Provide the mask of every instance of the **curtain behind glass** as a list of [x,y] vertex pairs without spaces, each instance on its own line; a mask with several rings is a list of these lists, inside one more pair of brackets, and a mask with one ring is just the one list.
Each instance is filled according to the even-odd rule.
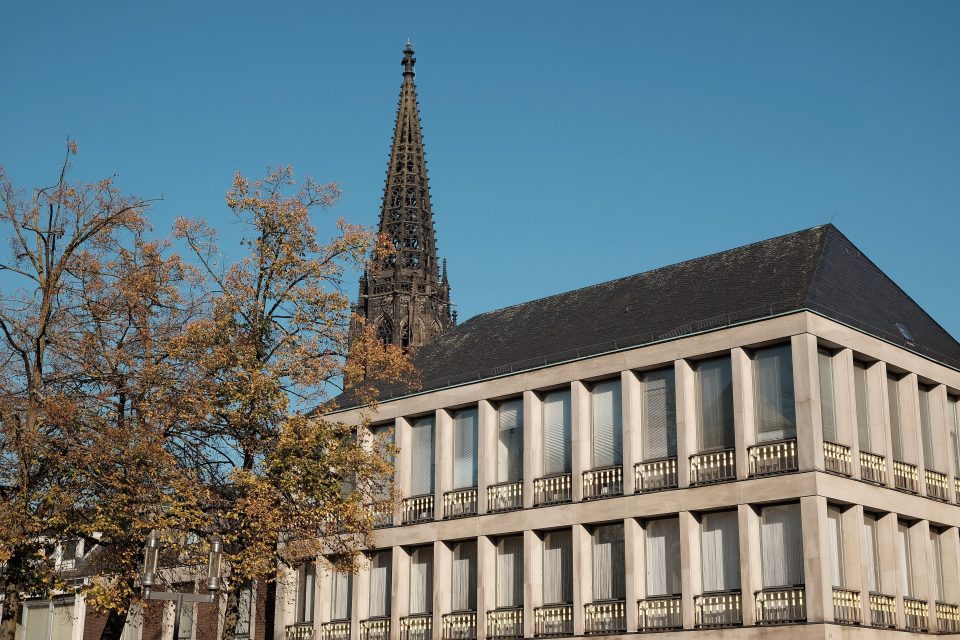
[[868,400],[869,396],[868,389],[868,379],[866,367],[863,363],[854,360],[854,377],[855,399],[859,446],[862,451],[872,452],[870,425],[870,417]]
[[762,585],[766,588],[803,585],[803,561],[802,536],[799,505],[789,505],[763,508],[761,516]]
[[905,461],[902,443],[902,430],[900,417],[899,382],[895,377],[887,376],[888,402],[888,413],[891,431],[891,444],[892,454],[895,460]]
[[434,468],[434,421],[432,417],[416,419],[411,427],[411,457],[410,496],[433,494]]
[[571,453],[570,449],[571,435],[571,397],[569,389],[547,393],[543,400],[543,473],[547,475],[563,473],[569,473],[571,469]]
[[960,403],[960,399],[954,396],[948,396],[947,411],[947,417],[951,443],[954,455],[954,476],[960,478],[960,424],[957,423],[960,421],[960,411],[958,411],[958,403]]
[[876,592],[880,592],[880,571],[878,533],[878,525],[876,517],[869,514],[864,514],[864,538],[866,547],[864,551],[867,559],[869,591]]
[[455,544],[453,550],[451,597],[451,611],[475,611],[477,586],[476,582],[477,562],[477,545],[475,541],[466,541]]
[[931,391],[928,387],[921,386],[919,389],[919,407],[922,445],[925,469],[936,470],[934,451],[933,430],[930,407],[931,399]]
[[391,592],[391,577],[392,559],[390,551],[382,551],[373,555],[371,559],[369,605],[368,617],[372,618],[389,616],[390,612]]
[[828,507],[828,536],[830,545],[831,577],[833,587],[844,587],[844,567],[842,529],[842,515],[839,509],[832,507]]
[[619,379],[595,383],[591,389],[592,456],[592,467],[597,468],[618,465],[622,463],[621,383]]
[[334,571],[332,575],[331,596],[331,620],[348,620],[351,616],[352,584],[352,574],[344,572]]
[[914,597],[911,548],[909,526],[905,523],[898,520],[897,539],[898,545],[899,565],[898,565],[901,583],[901,590],[903,595],[907,597]]
[[653,460],[661,458],[676,457],[676,410],[675,387],[675,370],[671,367],[643,374],[642,382],[643,389],[642,406],[642,423],[641,427],[643,454],[644,460]]
[[409,610],[410,615],[429,613],[432,611],[433,561],[432,546],[416,548],[411,556],[410,577]]
[[523,477],[523,402],[521,397],[517,399],[504,401],[498,406],[498,441],[497,464],[497,483],[521,481]]
[[699,387],[699,428],[700,450],[705,452],[734,448],[734,427],[732,373],[730,357],[723,357],[700,362],[697,368],[697,375]]
[[828,351],[818,350],[818,360],[819,386],[821,402],[822,433],[825,441],[832,442],[838,442],[836,423],[835,390],[833,375],[832,356]]
[[647,595],[651,597],[681,594],[679,518],[667,518],[648,521],[645,526],[646,536],[645,550]]
[[462,489],[477,486],[477,434],[478,412],[477,407],[456,411],[453,417],[453,489]]
[[701,518],[701,550],[703,589],[706,592],[736,590],[740,588],[740,567],[737,511],[729,511],[705,514]]
[[543,601],[545,605],[556,604],[567,604],[573,602],[572,567],[572,540],[571,531],[552,531],[544,537],[543,548]]
[[499,539],[497,544],[496,607],[501,608],[519,607],[523,605],[523,536],[512,536]]
[[754,363],[757,436],[759,443],[796,438],[795,402],[793,378],[791,346],[788,344],[759,350],[754,355]]
[[936,596],[936,600],[942,602],[945,600],[944,589],[944,580],[940,531],[935,529],[931,528],[929,534],[932,551],[933,569],[935,580]]
[[298,579],[297,614],[297,622],[312,622],[314,618],[315,574],[315,565],[313,561],[304,563],[300,568]]
[[625,598],[624,532],[622,523],[595,527],[592,538],[593,588],[593,597],[595,601],[606,600],[621,600]]

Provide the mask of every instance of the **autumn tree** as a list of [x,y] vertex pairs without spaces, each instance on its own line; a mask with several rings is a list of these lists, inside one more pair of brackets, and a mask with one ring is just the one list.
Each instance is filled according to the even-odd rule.
[[318,184],[308,178],[298,185],[289,167],[270,171],[265,178],[252,182],[238,174],[225,200],[242,235],[243,258],[231,264],[219,249],[215,231],[204,221],[180,219],[175,234],[186,243],[204,273],[211,293],[206,317],[188,324],[178,342],[179,356],[197,367],[195,396],[208,402],[204,420],[172,434],[178,457],[199,474],[210,489],[206,508],[213,532],[223,540],[229,574],[224,639],[232,640],[240,596],[253,580],[274,575],[279,563],[291,563],[323,553],[349,566],[373,530],[369,503],[389,493],[390,452],[384,443],[368,443],[362,425],[343,425],[324,418],[334,389],[350,386],[366,400],[374,399],[377,380],[408,380],[412,370],[403,352],[372,339],[368,329],[358,326],[349,363],[363,362],[363,376],[355,364],[348,365],[350,303],[342,282],[349,267],[361,267],[375,240],[370,231],[338,220],[336,236],[322,243],[310,216],[333,205],[340,194],[335,184]]

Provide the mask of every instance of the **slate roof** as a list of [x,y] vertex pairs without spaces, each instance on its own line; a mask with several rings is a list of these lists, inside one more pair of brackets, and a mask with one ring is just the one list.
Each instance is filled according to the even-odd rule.
[[[856,247],[836,227],[828,224],[607,282],[489,312],[471,318],[419,350],[413,359],[421,374],[423,392],[473,381],[804,310],[812,311],[956,369],[960,369],[960,344]],[[384,388],[381,400],[405,394],[400,390]],[[352,405],[348,397],[337,398],[341,407]],[[905,338],[896,324],[904,325],[912,339]]]

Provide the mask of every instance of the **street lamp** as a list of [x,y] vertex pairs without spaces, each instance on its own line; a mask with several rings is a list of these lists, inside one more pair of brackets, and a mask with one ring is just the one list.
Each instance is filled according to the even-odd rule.
[[208,593],[204,594],[180,592],[155,591],[151,588],[156,584],[156,576],[160,543],[157,532],[152,530],[145,543],[143,574],[141,580],[144,598],[150,600],[161,600],[174,602],[173,640],[178,640],[181,610],[183,603],[213,603],[216,596],[216,592],[220,590],[220,581],[222,554],[222,542],[215,537],[211,539],[208,563],[207,586]]

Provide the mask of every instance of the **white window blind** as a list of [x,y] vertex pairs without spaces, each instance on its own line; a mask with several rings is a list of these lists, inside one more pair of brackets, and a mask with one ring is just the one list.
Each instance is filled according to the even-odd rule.
[[332,575],[331,594],[331,609],[330,616],[331,620],[349,620],[351,616],[352,586],[352,574],[347,572],[334,571]]
[[931,470],[937,470],[934,450],[933,427],[931,413],[931,400],[932,394],[930,388],[925,386],[919,386],[919,405],[921,436],[925,469]]
[[703,591],[710,592],[736,590],[740,589],[740,567],[737,511],[703,514],[701,522],[701,550]]
[[392,559],[390,551],[381,551],[374,554],[371,559],[368,618],[386,617],[390,615],[392,568]]
[[[17,640],[70,640],[73,632],[73,617],[74,601],[62,601],[25,604],[17,632]],[[189,603],[185,603],[183,609],[189,608]],[[192,616],[190,629],[192,633]]]
[[297,602],[297,623],[314,621],[315,578],[315,565],[313,561],[302,564],[299,568]]
[[795,586],[803,584],[803,560],[802,537],[799,505],[765,507],[761,513],[761,546],[763,587]]
[[451,596],[451,611],[476,611],[477,575],[477,546],[476,541],[465,541],[455,544],[453,548]]
[[864,514],[864,529],[865,555],[867,562],[869,591],[876,592],[881,592],[879,549],[878,528],[878,523],[876,517],[870,514]]
[[854,361],[854,382],[857,423],[859,446],[862,451],[872,452],[870,422],[868,379],[866,365],[858,361]]
[[755,382],[755,396],[757,437],[759,442],[767,442],[796,438],[795,400],[793,379],[791,345],[786,344],[755,351],[753,359]]
[[592,537],[592,555],[593,597],[595,601],[608,600],[622,600],[625,596],[624,532],[622,523],[595,527]]
[[933,571],[935,579],[936,596],[936,600],[941,602],[945,601],[943,562],[941,542],[941,532],[934,528],[929,529],[930,540],[932,551]]
[[897,537],[899,561],[899,570],[902,594],[906,597],[914,597],[914,586],[910,534],[909,526],[904,522],[898,521]]
[[411,443],[410,496],[432,494],[434,489],[434,421],[432,417],[416,419],[411,426]]
[[833,370],[833,356],[825,350],[818,350],[818,365],[821,406],[822,432],[824,440],[830,442],[838,442],[836,419],[835,392]]
[[621,384],[619,379],[614,379],[595,383],[591,389],[592,445],[593,468],[599,468],[622,464]]
[[699,389],[698,400],[700,451],[712,451],[734,448],[734,423],[732,377],[731,362],[729,356],[700,362],[697,367],[697,376]]
[[666,518],[647,521],[645,528],[645,550],[647,597],[676,595],[681,593],[679,518]]
[[572,567],[572,540],[571,531],[552,531],[544,536],[543,547],[543,601],[545,605],[573,603]]
[[571,398],[569,389],[547,393],[543,399],[543,475],[569,473],[571,469]]
[[960,403],[960,398],[953,396],[948,396],[947,413],[948,427],[950,431],[951,448],[953,452],[954,470],[954,476],[960,478],[960,421],[960,411],[958,411],[958,403]]
[[513,482],[522,480],[523,476],[523,398],[503,401],[498,408],[498,440],[497,463],[497,482]]
[[830,547],[831,573],[832,586],[840,588],[844,587],[844,560],[843,551],[842,512],[837,508],[832,506],[828,508],[828,534]]
[[891,446],[892,454],[895,460],[905,461],[903,446],[902,444],[903,440],[902,427],[900,417],[899,382],[894,376],[887,376],[888,403],[888,414],[891,432]]
[[478,411],[476,407],[457,411],[453,417],[453,489],[462,489],[477,486],[477,437]]
[[506,608],[523,606],[523,536],[511,536],[500,539],[497,543],[496,604],[496,608]]
[[416,548],[411,555],[410,574],[409,611],[411,615],[428,613],[432,612],[433,590],[433,549],[429,546]]
[[675,377],[675,370],[671,367],[643,374],[642,382],[643,391],[642,402],[642,421],[641,430],[644,461],[677,456]]

